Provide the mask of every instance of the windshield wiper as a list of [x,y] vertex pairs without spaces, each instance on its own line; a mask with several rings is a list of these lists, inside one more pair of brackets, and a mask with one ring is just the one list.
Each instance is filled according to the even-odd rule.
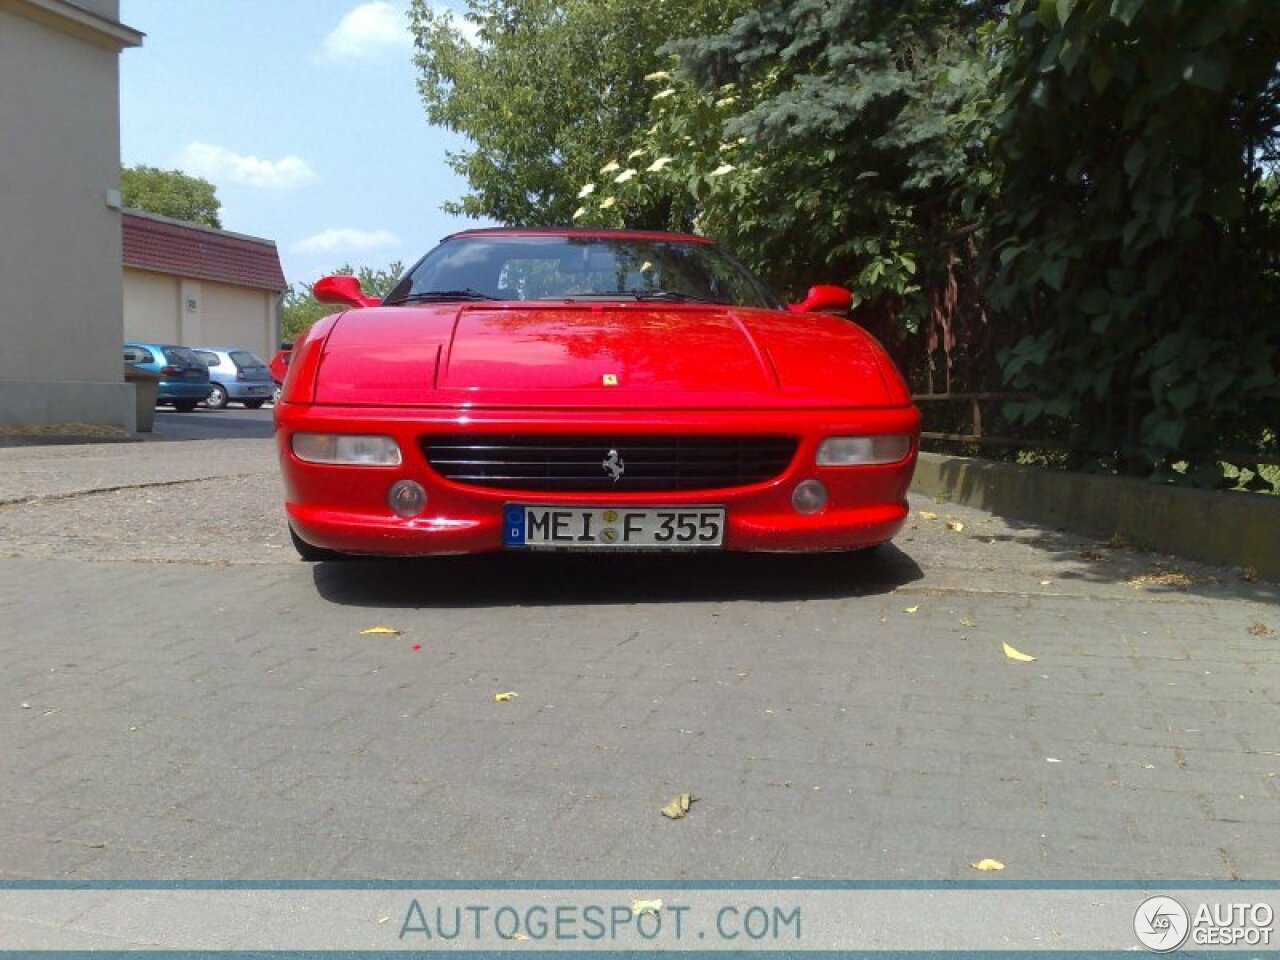
[[405,295],[392,300],[384,301],[384,305],[399,305],[409,303],[423,303],[462,300],[460,301],[470,301],[497,300],[498,298],[473,289],[469,288],[454,290],[422,291]]
[[701,303],[721,305],[728,305],[726,301],[716,299],[679,291],[656,290],[652,291],[629,290],[624,292],[639,301],[660,301]]

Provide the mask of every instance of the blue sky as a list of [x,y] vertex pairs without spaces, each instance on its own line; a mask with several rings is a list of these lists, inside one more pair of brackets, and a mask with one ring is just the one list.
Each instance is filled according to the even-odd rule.
[[142,47],[125,51],[121,59],[121,152],[124,165],[145,164],[200,175],[216,184],[225,229],[275,240],[289,281],[309,282],[345,262],[378,268],[400,259],[408,265],[449,232],[477,224],[441,213],[440,203],[461,196],[466,184],[445,165],[445,153],[466,145],[457,135],[428,125],[418,94],[403,0],[121,0],[121,21],[147,35]]

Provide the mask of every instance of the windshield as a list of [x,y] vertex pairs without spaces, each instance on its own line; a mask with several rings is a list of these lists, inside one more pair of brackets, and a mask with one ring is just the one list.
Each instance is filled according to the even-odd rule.
[[710,244],[676,238],[640,238],[622,235],[474,235],[450,238],[425,257],[386,297],[385,304],[439,300],[504,300],[511,301],[623,299],[702,302],[777,309],[782,306],[774,295],[739,263]]

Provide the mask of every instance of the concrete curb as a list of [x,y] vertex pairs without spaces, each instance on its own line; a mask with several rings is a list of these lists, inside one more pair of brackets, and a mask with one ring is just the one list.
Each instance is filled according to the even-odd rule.
[[1280,497],[1225,491],[1207,491],[1158,486],[1138,479],[1058,472],[1039,468],[927,453],[921,453],[911,490],[1007,517],[1100,537],[1121,536],[1133,546],[1169,553],[1210,564],[1253,568],[1260,576],[1280,580]]

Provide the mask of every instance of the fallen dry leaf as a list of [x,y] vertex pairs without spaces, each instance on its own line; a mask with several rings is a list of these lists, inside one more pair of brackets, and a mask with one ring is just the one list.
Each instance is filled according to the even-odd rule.
[[1036,660],[1036,657],[1024,653],[1014,648],[1006,642],[1003,645],[1003,652],[1008,659],[1018,662],[1032,662]]
[[395,627],[378,625],[360,631],[360,635],[398,635],[402,632]]
[[662,815],[670,819],[680,819],[686,816],[692,804],[698,799],[687,793],[682,793],[675,797],[659,811]]
[[985,858],[974,862],[971,865],[974,869],[985,872],[1002,870],[1006,867],[1003,862],[989,858]]
[[908,614],[913,614],[917,612],[919,608],[919,605],[913,605],[904,609],[904,612]]
[[948,529],[954,532],[960,532],[964,530],[964,525],[962,522],[950,520],[946,524]]
[[936,513],[928,511],[922,511],[918,513],[922,519],[931,521],[932,520],[936,520],[938,515]]
[[1079,556],[1082,560],[1091,561],[1099,561],[1103,559],[1103,555],[1097,551],[1093,550],[1083,550],[1079,552]]
[[960,622],[962,626],[970,628],[975,627],[978,625],[976,621],[971,618],[965,617]]
[[663,900],[659,898],[655,899],[633,899],[631,908],[633,915],[637,917],[647,914],[657,914],[661,909],[663,905]]
[[495,702],[507,702],[519,696],[518,692],[514,691],[507,691],[494,694],[493,698]]
[[1275,634],[1275,631],[1260,621],[1253,624],[1248,631],[1252,636],[1271,636]]
[[1128,583],[1133,587],[1152,586],[1166,586],[1181,589],[1194,585],[1206,585],[1215,584],[1219,581],[1215,577],[1192,575],[1176,569],[1154,573],[1139,574],[1129,578]]

